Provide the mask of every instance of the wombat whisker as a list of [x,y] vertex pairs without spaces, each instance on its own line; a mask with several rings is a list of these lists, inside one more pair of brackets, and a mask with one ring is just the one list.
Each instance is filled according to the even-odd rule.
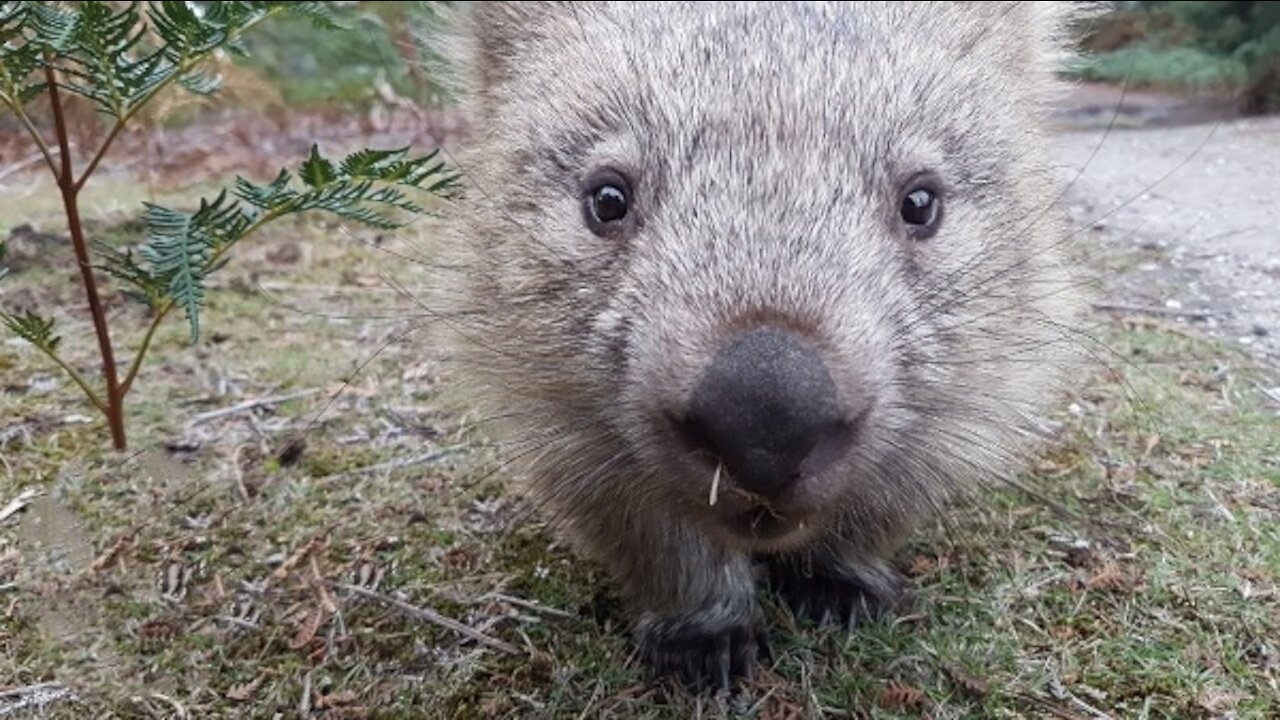
[[1071,179],[1066,184],[1055,198],[1040,209],[1033,217],[1026,227],[1019,231],[1019,234],[1028,230],[1045,217],[1050,208],[1055,206],[1064,199],[1089,168],[1114,130],[1119,118],[1123,105],[1129,94],[1131,82],[1136,65],[1137,54],[1130,50],[1130,65],[1126,72],[1119,96],[1113,109],[1107,125],[1097,143],[1092,149],[1089,155]]
[[[403,253],[381,244],[367,240],[352,232],[349,227],[344,224],[338,224],[338,231],[355,242],[409,264],[427,269],[438,270],[454,270],[463,269],[458,266],[440,265],[428,262],[417,256]],[[428,254],[414,243],[406,240],[412,250],[416,251],[422,255]]]
[[[1059,249],[1073,242],[1080,234],[1102,222],[1144,197],[1192,161],[1208,144],[1221,126],[1223,121],[1219,120],[1212,125],[1204,137],[1191,152],[1158,178],[1111,209],[1078,226],[1074,229],[1070,229],[1050,245],[1050,249]],[[975,256],[962,265],[958,274],[954,272],[945,276],[943,281],[938,284],[938,288],[948,288],[953,286],[970,271],[979,267],[980,256]],[[1030,258],[1024,257],[984,280],[980,285],[1002,279],[1028,262]]]
[[713,507],[717,504],[719,487],[723,464],[722,462],[718,462],[713,475],[712,483],[710,489],[708,504]]
[[[1137,201],[1165,182],[1194,159],[1207,145],[1223,122],[1217,120],[1192,151],[1157,179],[1113,208],[1067,232],[1048,247],[1057,250],[1073,242],[1079,234],[1093,227]],[[981,267],[982,255],[975,255],[959,267],[944,276],[941,282],[937,283],[935,291],[925,295],[923,301],[928,303],[933,295],[944,292],[958,285],[960,280]],[[1057,199],[1041,208],[1030,223],[1019,230],[1018,234],[1028,231],[1045,216],[1047,210],[1059,201],[1082,175],[1097,154],[1102,145],[1101,140],[1084,165],[1063,191]],[[977,285],[984,287],[987,283],[1002,279],[1027,263],[1032,258],[1022,257],[1007,267],[995,273]],[[1120,107],[1119,100],[1115,108],[1117,114]],[[1129,79],[1126,75],[1126,93]]]
[[464,489],[470,489],[489,480],[495,475],[508,469],[513,465],[522,461],[528,457],[543,451],[557,442],[576,433],[585,430],[591,425],[587,421],[577,425],[572,425],[555,428],[548,438],[539,438],[537,442],[526,436],[515,442],[500,445],[500,447],[517,447],[519,451],[509,456],[497,467],[490,471],[463,485]]
[[353,371],[345,378],[337,391],[332,394],[303,429],[300,434],[304,435],[309,434],[338,399],[351,385],[362,372],[384,352],[394,344],[401,342],[417,331],[425,327],[424,323],[412,324],[402,332],[394,335],[383,343],[371,354],[359,363]]
[[[596,489],[599,480],[606,475],[619,469],[619,465],[628,459],[627,453],[618,451],[604,461],[594,465],[586,472],[576,476],[576,482],[559,484],[554,492],[533,499],[520,514],[530,516],[535,513],[542,514],[550,526],[559,526],[572,518],[572,509],[585,499],[583,496],[589,494]],[[607,502],[609,498],[600,498],[602,502]]]

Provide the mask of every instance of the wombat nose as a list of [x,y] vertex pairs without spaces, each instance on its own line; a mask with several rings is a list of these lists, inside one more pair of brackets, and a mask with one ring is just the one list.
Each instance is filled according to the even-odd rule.
[[718,351],[696,384],[684,420],[678,424],[682,436],[692,447],[712,453],[736,486],[767,497],[777,496],[804,476],[818,474],[842,457],[852,444],[855,425],[839,402],[836,386],[819,353],[792,335],[772,328],[757,328],[736,336]]

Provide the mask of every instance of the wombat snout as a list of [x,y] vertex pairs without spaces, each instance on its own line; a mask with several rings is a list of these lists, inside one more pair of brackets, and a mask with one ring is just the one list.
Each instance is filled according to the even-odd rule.
[[711,454],[712,464],[720,463],[734,485],[756,494],[775,499],[805,477],[820,474],[848,453],[872,403],[869,396],[856,395],[856,404],[844,402],[820,353],[791,333],[765,326],[735,335],[716,352],[696,383],[681,421],[676,422],[678,433],[691,449]]

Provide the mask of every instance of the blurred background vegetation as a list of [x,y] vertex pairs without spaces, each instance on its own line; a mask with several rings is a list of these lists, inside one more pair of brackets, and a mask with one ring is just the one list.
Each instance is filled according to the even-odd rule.
[[[1087,81],[1122,83],[1128,76],[1131,87],[1193,93],[1210,93],[1238,100],[1244,112],[1280,111],[1280,0],[1248,2],[1174,1],[1112,2],[1114,10],[1079,32],[1087,57],[1066,72]],[[249,45],[252,56],[241,64],[275,84],[290,108],[337,104],[360,106],[376,101],[377,84],[384,82],[399,95],[427,105],[448,104],[448,97],[426,68],[430,50],[413,39],[435,23],[437,2],[339,2],[347,24],[358,32],[328,35],[318,42],[318,32],[303,18],[290,18],[255,33]]]
[[[218,109],[254,113],[273,112],[284,116],[327,111],[364,112],[387,102],[388,94],[424,108],[448,107],[451,99],[430,66],[437,58],[421,39],[439,20],[438,7],[454,2],[332,1],[347,32],[324,32],[300,16],[281,17],[254,30],[246,39],[248,57],[230,59],[220,68],[227,80]],[[1079,30],[1080,41],[1087,54],[1081,62],[1064,70],[1071,76],[1094,82],[1121,83],[1129,76],[1131,87],[1185,93],[1210,94],[1238,101],[1244,112],[1280,111],[1280,0],[1250,2],[1170,1],[1113,2],[1113,11]],[[166,113],[167,124],[180,126],[202,111],[191,107]]]
[[[1246,112],[1280,111],[1280,0],[1231,2],[1155,0],[1112,3],[1114,10],[1081,30],[1081,46],[1088,52],[1086,59],[1066,72],[1089,81],[1121,83],[1128,77],[1132,87],[1230,96],[1240,100]],[[447,105],[450,98],[428,69],[432,50],[416,40],[438,20],[436,7],[447,2],[335,2],[344,24],[355,32],[323,34],[302,17],[288,17],[260,28],[248,38],[249,57],[237,61],[237,66],[274,85],[286,106],[299,110],[338,106],[363,108],[376,103],[387,87],[402,97],[427,106]]]
[[395,94],[429,106],[449,102],[443,87],[431,76],[428,67],[434,59],[429,45],[420,40],[438,21],[437,7],[447,2],[371,2],[332,2],[338,10],[338,20],[352,32],[326,33],[301,16],[286,16],[264,25],[245,38],[249,56],[236,62],[239,67],[251,70],[278,87],[282,100],[291,107],[307,109],[334,105],[364,107],[377,101],[378,93],[389,87]]
[[1208,92],[1232,96],[1240,101],[1243,111],[1253,113],[1280,110],[1280,0],[1246,2],[1170,1],[1114,2],[1115,10],[1083,32],[1082,44],[1090,57],[1069,71],[1087,80],[1122,83],[1128,75],[1132,86],[1175,91]]

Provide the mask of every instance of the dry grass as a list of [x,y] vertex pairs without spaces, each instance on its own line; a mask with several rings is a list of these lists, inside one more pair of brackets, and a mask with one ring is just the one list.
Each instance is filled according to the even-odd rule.
[[[594,571],[557,547],[503,492],[505,477],[477,419],[441,403],[437,383],[444,360],[402,335],[414,306],[378,281],[385,272],[412,288],[418,270],[331,227],[301,222],[247,244],[210,295],[204,340],[190,348],[178,323],[161,337],[127,418],[137,455],[114,457],[71,386],[19,343],[0,344],[0,507],[27,489],[39,492],[26,508],[0,521],[0,713],[19,702],[9,691],[52,681],[72,691],[48,704],[48,717],[617,717],[714,717],[726,709],[649,680],[630,661],[614,599]],[[1257,389],[1266,383],[1239,355],[1165,324],[1120,320],[1101,328],[1107,364],[1064,403],[1064,433],[1026,481],[1067,511],[1011,490],[953,512],[944,525],[921,534],[900,560],[911,576],[916,607],[848,637],[799,628],[782,609],[770,606],[779,661],[727,709],[754,718],[847,717],[1267,718],[1280,712],[1280,408]],[[6,280],[0,302],[25,297],[58,308],[77,363],[92,364],[85,323],[64,266],[31,268]],[[126,220],[137,189],[120,182],[121,202],[102,195],[94,218],[107,228]],[[42,205],[8,206],[5,223],[54,218]],[[431,241],[426,225],[383,243],[393,249]],[[204,414],[264,398],[269,401],[227,413]],[[116,327],[137,326],[121,305]]]

